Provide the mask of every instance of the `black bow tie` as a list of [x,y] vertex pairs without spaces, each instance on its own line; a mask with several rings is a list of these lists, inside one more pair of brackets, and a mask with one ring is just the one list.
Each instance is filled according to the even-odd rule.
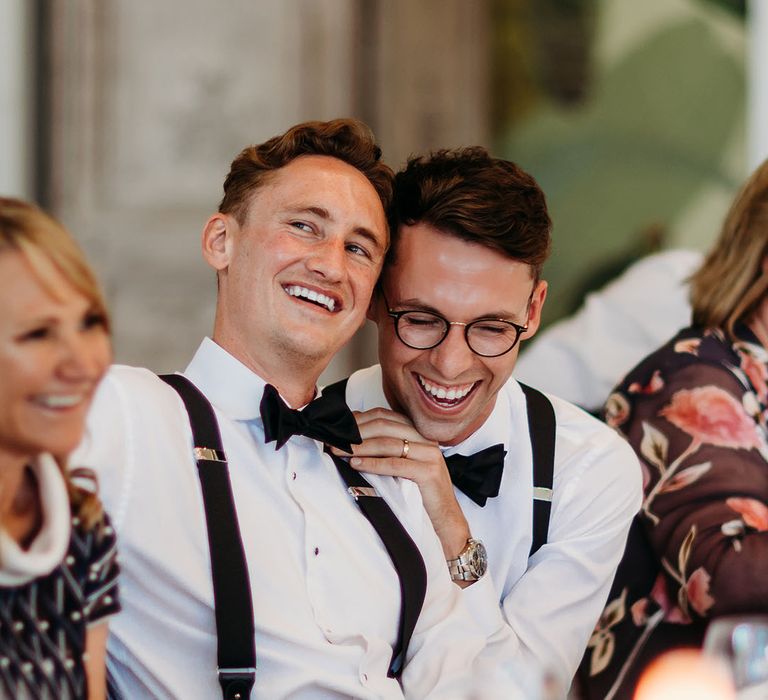
[[302,435],[336,447],[346,452],[352,452],[351,443],[360,444],[362,439],[353,415],[342,397],[336,394],[322,395],[300,410],[291,409],[284,402],[273,385],[266,384],[260,406],[260,411],[264,426],[266,442],[276,441],[276,450],[280,449],[292,435]]
[[455,454],[445,458],[451,480],[455,486],[481,507],[485,506],[487,499],[498,496],[503,470],[504,460],[506,453],[503,444],[497,444],[482,450],[470,456]]

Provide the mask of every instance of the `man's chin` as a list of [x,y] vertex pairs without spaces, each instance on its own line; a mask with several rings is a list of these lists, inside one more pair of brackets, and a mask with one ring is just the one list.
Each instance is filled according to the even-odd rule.
[[463,433],[464,421],[448,420],[437,420],[420,415],[411,417],[417,430],[425,439],[434,441],[443,446],[454,444],[461,441],[458,437]]

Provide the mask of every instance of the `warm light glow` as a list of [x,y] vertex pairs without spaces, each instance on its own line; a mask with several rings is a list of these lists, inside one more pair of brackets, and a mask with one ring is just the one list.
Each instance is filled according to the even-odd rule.
[[699,650],[683,649],[670,652],[661,656],[650,665],[640,680],[634,700],[735,700],[736,694],[727,671],[717,660],[702,655]]

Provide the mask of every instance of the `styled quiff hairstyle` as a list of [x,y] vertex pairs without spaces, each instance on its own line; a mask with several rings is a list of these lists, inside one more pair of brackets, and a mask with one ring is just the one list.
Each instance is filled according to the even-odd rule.
[[425,156],[411,157],[403,170],[396,175],[394,199],[390,220],[392,243],[384,267],[395,263],[397,236],[401,226],[425,223],[469,242],[476,242],[498,251],[510,258],[529,265],[535,282],[539,281],[542,267],[550,252],[552,224],[548,214],[544,195],[534,178],[512,162],[492,157],[483,147],[470,147],[451,150],[440,150]]
[[[0,256],[12,252],[20,254],[46,290],[56,299],[61,289],[57,285],[57,278],[62,277],[91,303],[94,312],[103,317],[105,328],[109,332],[109,318],[105,301],[96,277],[77,243],[64,227],[36,206],[19,199],[0,197]],[[95,475],[91,470],[81,469],[68,470],[66,464],[57,458],[66,483],[71,503],[85,528],[90,529],[101,520],[102,506],[95,492]],[[94,485],[94,489],[84,489],[75,484],[73,479],[89,481]]]
[[390,207],[392,196],[393,171],[381,161],[381,152],[369,127],[360,121],[352,119],[338,119],[327,122],[312,121],[296,125],[281,135],[272,138],[262,144],[246,147],[234,160],[224,183],[224,196],[219,206],[219,213],[232,214],[241,226],[246,220],[251,198],[255,190],[266,183],[273,172],[287,165],[294,159],[304,155],[322,155],[336,158],[359,170],[370,182],[378,194],[385,211]]
[[733,340],[735,326],[743,322],[748,322],[768,293],[768,276],[763,269],[765,259],[768,254],[768,159],[753,173],[738,193],[726,217],[718,240],[706,257],[699,270],[692,275],[690,296],[693,322],[704,327],[721,327]]

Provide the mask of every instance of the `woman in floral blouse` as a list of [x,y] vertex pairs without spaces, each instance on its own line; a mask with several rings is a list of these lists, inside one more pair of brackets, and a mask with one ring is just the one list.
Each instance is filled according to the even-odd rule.
[[674,646],[700,646],[710,618],[724,614],[766,612],[768,602],[768,160],[750,178],[737,197],[727,217],[717,243],[691,281],[693,323],[632,370],[606,402],[605,420],[625,435],[640,457],[644,477],[645,501],[635,523],[604,612],[590,640],[580,671],[582,693],[589,699],[631,698],[639,674],[655,656]]

